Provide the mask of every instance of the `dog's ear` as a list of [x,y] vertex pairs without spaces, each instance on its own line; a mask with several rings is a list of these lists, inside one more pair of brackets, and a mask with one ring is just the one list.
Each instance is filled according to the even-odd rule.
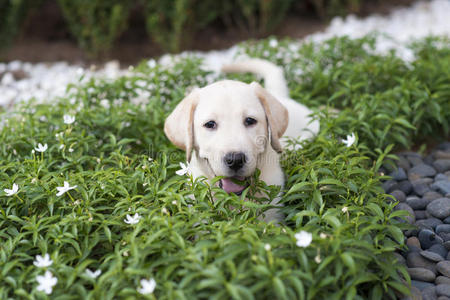
[[193,148],[194,141],[193,122],[193,117],[198,98],[196,89],[194,90],[179,103],[171,114],[166,119],[164,127],[164,131],[169,140],[176,146],[181,149],[186,151],[186,158],[187,162],[190,162]]
[[273,149],[278,152],[282,152],[282,148],[279,140],[282,136],[287,128],[289,120],[288,110],[272,95],[259,84],[253,81],[250,85],[254,88],[255,93],[259,99],[265,111],[268,122],[271,144]]

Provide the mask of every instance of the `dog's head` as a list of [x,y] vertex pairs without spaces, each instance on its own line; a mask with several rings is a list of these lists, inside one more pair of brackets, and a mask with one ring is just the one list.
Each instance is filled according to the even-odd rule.
[[260,156],[271,146],[276,152],[281,152],[280,139],[288,125],[288,113],[285,107],[276,99],[257,83],[246,84],[238,81],[224,80],[212,84],[200,89],[195,90],[182,100],[166,120],[164,129],[167,136],[176,146],[186,151],[187,161],[190,161],[193,150],[200,160],[204,160],[214,176],[225,176],[219,183],[225,191],[239,194],[245,187],[235,182],[235,180],[241,181],[253,174],[258,166]]

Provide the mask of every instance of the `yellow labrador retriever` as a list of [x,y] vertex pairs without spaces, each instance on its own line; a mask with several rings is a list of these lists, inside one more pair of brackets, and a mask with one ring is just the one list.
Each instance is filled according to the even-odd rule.
[[[164,129],[167,136],[176,146],[186,151],[186,156],[190,166],[189,169],[194,178],[201,176],[211,179],[217,176],[224,176],[218,183],[225,192],[239,194],[248,186],[239,184],[252,175],[256,169],[260,169],[260,177],[266,184],[284,186],[284,175],[279,162],[279,155],[284,145],[283,138],[306,139],[319,132],[319,122],[310,118],[311,111],[307,107],[289,99],[287,86],[282,69],[267,61],[258,59],[250,59],[245,61],[234,63],[223,67],[223,72],[250,72],[263,76],[266,88],[255,82],[248,84],[231,80],[223,80],[194,90],[181,101],[166,120]],[[282,218],[277,209],[271,209],[265,213],[264,221],[276,220]],[[274,199],[271,204],[276,206],[279,199]]]

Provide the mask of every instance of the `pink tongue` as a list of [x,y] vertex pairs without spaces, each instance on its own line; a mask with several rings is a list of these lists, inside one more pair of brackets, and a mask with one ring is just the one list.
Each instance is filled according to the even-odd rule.
[[234,183],[232,179],[230,178],[223,178],[222,180],[221,178],[222,186],[223,190],[228,193],[232,193],[230,192],[237,193],[242,192],[245,188],[246,187],[235,183]]

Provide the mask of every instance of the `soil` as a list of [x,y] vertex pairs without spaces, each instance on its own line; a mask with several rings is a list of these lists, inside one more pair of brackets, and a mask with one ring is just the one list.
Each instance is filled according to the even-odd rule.
[[[164,51],[150,39],[145,31],[145,22],[138,12],[132,12],[130,22],[129,29],[123,33],[110,52],[95,59],[89,58],[77,45],[75,40],[71,37],[56,1],[47,0],[39,11],[28,18],[21,35],[16,40],[13,46],[0,54],[0,59],[4,61],[20,60],[30,62],[49,62],[64,61],[81,65],[98,64],[112,60],[118,60],[124,66],[138,63],[143,59],[162,55]],[[225,49],[239,42],[254,38],[262,38],[266,36],[255,36],[245,31],[236,29],[230,30],[219,24],[214,25],[196,34],[191,44],[181,50],[199,50],[203,51]],[[295,9],[285,19],[273,34],[278,37],[289,37],[298,39],[315,32],[320,31],[326,28],[328,21],[320,18],[311,13],[307,14],[299,14]],[[364,1],[358,15],[363,16],[374,14],[387,14],[395,8],[410,5],[416,1],[410,0],[380,0],[376,1]]]

